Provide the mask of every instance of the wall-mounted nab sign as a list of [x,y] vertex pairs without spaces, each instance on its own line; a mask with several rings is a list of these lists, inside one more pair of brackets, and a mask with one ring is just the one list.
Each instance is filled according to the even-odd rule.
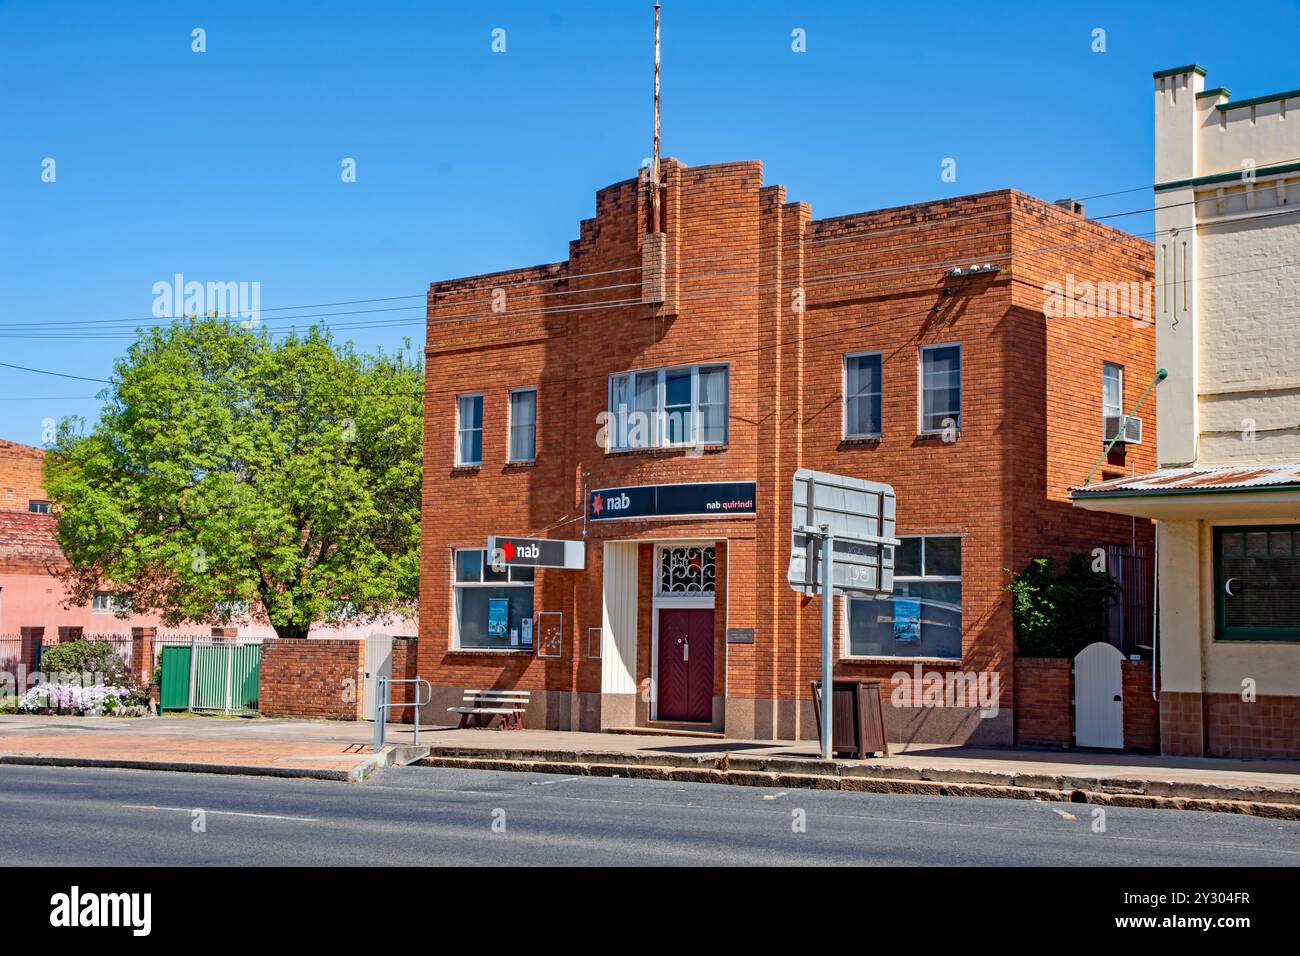
[[585,568],[585,546],[583,541],[496,536],[489,536],[487,543],[487,552],[490,564],[498,570],[514,566],[571,569],[580,570]]
[[593,490],[588,498],[588,517],[590,521],[680,517],[713,517],[754,516],[756,512],[756,482],[712,482],[704,483],[649,485]]

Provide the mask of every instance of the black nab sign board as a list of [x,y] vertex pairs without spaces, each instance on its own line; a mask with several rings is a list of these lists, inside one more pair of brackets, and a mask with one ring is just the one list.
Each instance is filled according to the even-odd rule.
[[527,567],[572,569],[579,570],[585,568],[585,544],[579,541],[498,536],[489,536],[487,544],[489,562],[497,569],[516,566]]
[[588,518],[592,521],[689,517],[755,516],[756,512],[756,482],[713,482],[703,483],[635,486],[593,490],[588,499]]

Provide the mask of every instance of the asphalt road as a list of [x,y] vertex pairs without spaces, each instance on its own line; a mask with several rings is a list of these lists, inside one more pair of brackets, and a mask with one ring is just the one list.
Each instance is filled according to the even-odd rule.
[[888,865],[1247,866],[1300,864],[1300,824],[1225,814],[1107,808],[1104,832],[1094,832],[1093,807],[1010,800],[860,794],[410,767],[385,770],[363,786],[319,781],[122,770],[0,766],[0,865],[560,865]]

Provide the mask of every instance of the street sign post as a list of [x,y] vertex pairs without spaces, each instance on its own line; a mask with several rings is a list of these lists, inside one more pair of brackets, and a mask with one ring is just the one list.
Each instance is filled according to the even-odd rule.
[[487,551],[490,567],[499,572],[509,567],[554,568],[580,570],[585,568],[585,543],[581,541],[500,536],[488,536]]
[[896,496],[890,485],[800,468],[794,475],[792,498],[792,548],[786,579],[793,590],[807,595],[822,594],[821,757],[832,759],[833,637],[833,597],[837,594],[869,596],[893,592],[894,549],[900,542],[894,537]]

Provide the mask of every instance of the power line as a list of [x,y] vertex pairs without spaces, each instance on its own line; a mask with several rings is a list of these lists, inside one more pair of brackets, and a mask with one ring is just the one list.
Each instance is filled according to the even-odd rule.
[[[861,238],[866,235],[876,238],[901,232],[1009,216],[1009,211],[996,210],[988,212],[908,224],[887,228],[814,239],[797,239],[773,246],[759,246],[754,249],[679,259],[678,264],[705,262],[740,256],[760,255],[765,252],[814,247],[829,243]],[[117,320],[99,319],[73,320],[65,322],[0,323],[0,330],[32,327],[47,328],[103,328],[129,326],[132,334],[139,323],[152,323],[148,327],[158,327],[157,315],[143,318]],[[341,305],[368,304],[416,298],[427,299],[428,292],[420,293],[268,308],[258,312],[285,312],[313,308],[330,308]],[[639,265],[622,268],[569,275],[557,275],[494,285],[493,290],[557,282],[572,278],[590,278],[641,270]],[[1081,219],[1080,222],[1097,222],[1212,201],[1216,196],[1160,205]],[[296,321],[300,319],[371,313],[383,311],[402,311],[424,307],[419,304],[388,309],[278,316],[275,321]],[[635,286],[640,283],[624,283],[583,289],[557,290],[540,295],[573,295]],[[1022,234],[1073,224],[1061,222],[1021,228],[1015,232]],[[1145,186],[1084,197],[1084,199],[1125,194],[1153,188]],[[820,222],[830,222],[859,215],[867,216],[883,210],[878,210],[827,219]],[[825,261],[826,257],[818,257],[805,262]],[[931,242],[952,241],[939,238]],[[934,200],[935,205],[948,200]]]
[[88,377],[67,373],[39,369],[0,362],[0,366],[8,368],[39,374],[49,375],[64,378],[107,384],[112,384],[107,380]]

